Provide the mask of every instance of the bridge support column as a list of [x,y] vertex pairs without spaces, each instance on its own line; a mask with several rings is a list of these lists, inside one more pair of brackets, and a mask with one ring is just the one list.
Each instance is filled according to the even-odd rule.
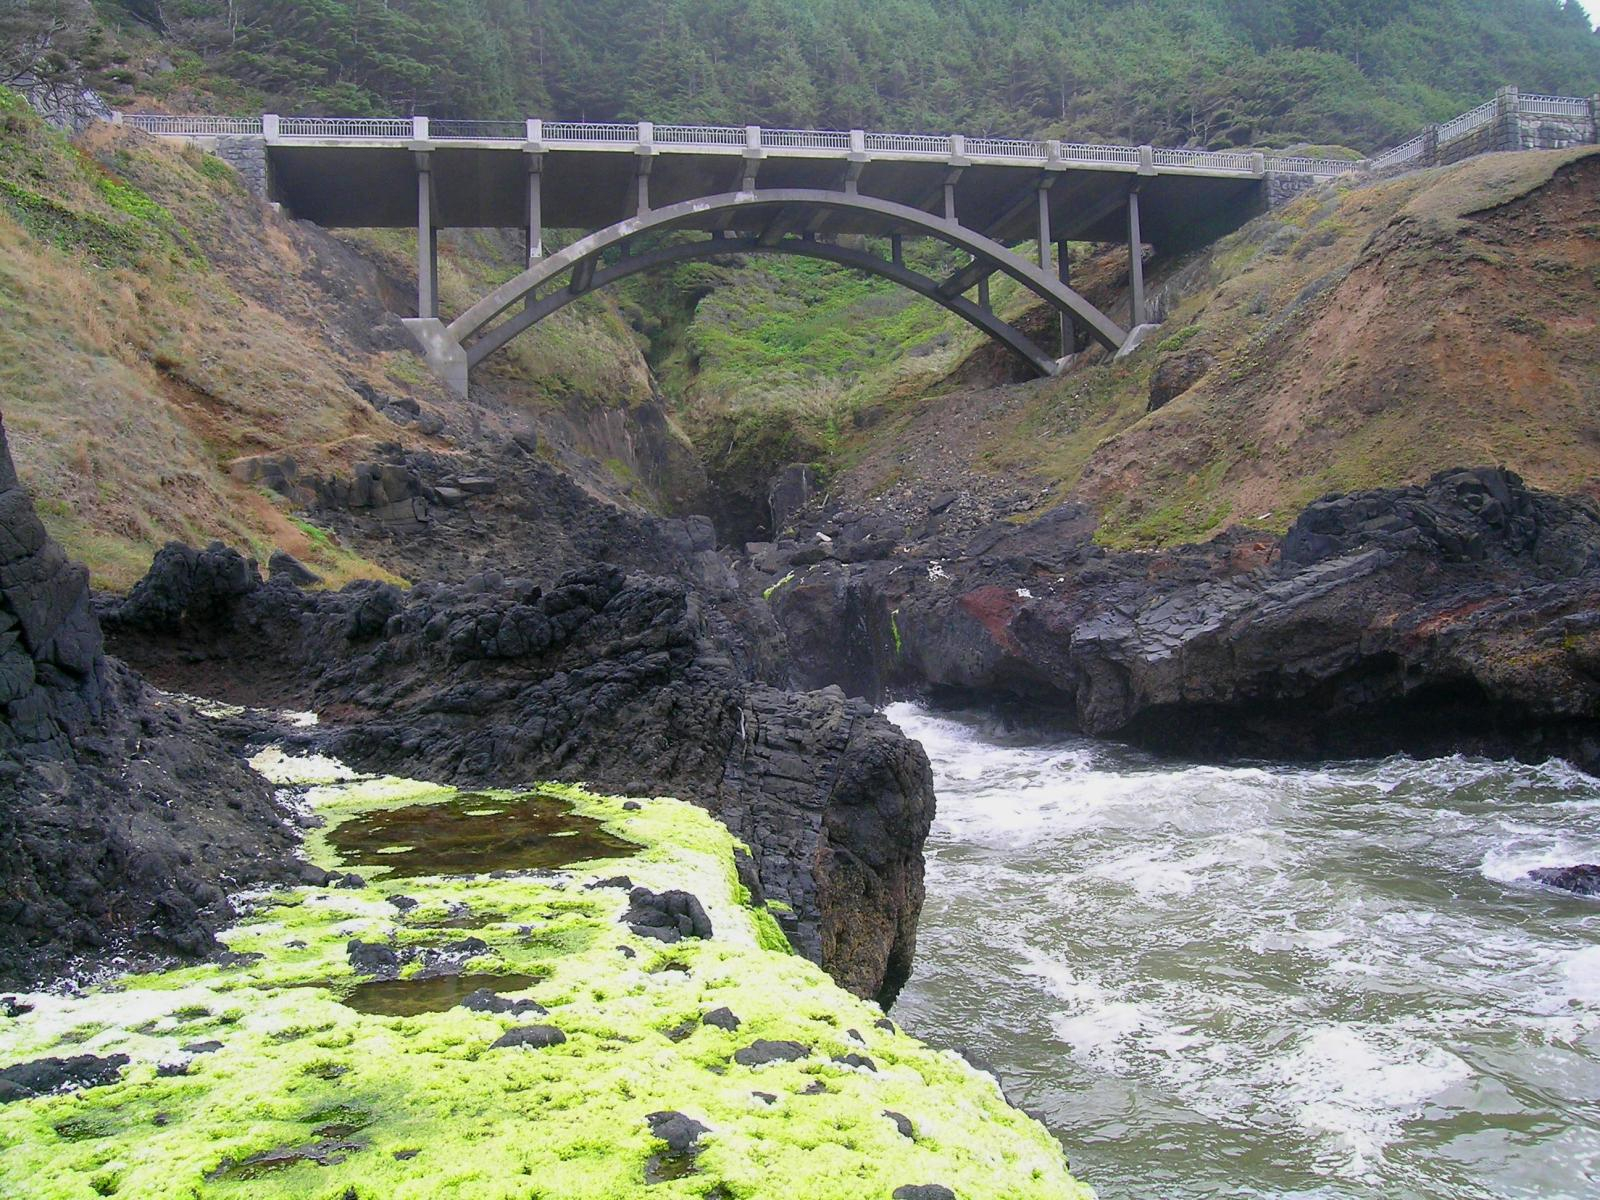
[[904,263],[903,252],[903,235],[896,233],[891,235],[891,261],[897,267],[903,267]]
[[1049,271],[1051,267],[1051,216],[1049,202],[1049,183],[1040,184],[1037,192],[1038,212],[1037,240],[1038,262],[1042,270]]
[[653,122],[640,122],[638,126],[639,132],[639,142],[637,148],[636,178],[637,188],[635,207],[635,216],[643,216],[651,211],[649,188],[649,179],[656,151],[653,142]]
[[[1078,329],[1076,320],[1071,313],[1063,312],[1060,317],[1060,357],[1064,360],[1075,355],[1078,351]],[[1069,242],[1060,240],[1057,244],[1057,277],[1064,285],[1071,287],[1071,277]]]
[[417,314],[419,318],[437,318],[439,314],[438,291],[438,232],[434,222],[434,190],[430,156],[424,152],[417,155],[418,171],[418,222],[417,226],[418,274],[418,297]]
[[541,156],[535,155],[530,157],[527,175],[526,233],[527,265],[531,266],[543,257],[542,230],[542,181]]
[[990,289],[990,279],[988,275],[984,275],[978,282],[978,306],[986,312],[992,312]]
[[1141,226],[1138,189],[1134,188],[1128,194],[1128,232],[1130,263],[1130,330],[1147,323]]

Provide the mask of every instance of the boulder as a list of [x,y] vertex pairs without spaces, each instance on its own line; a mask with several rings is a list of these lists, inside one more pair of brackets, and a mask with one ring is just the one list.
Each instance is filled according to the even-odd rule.
[[1155,412],[1189,390],[1216,366],[1216,358],[1204,350],[1190,350],[1165,356],[1159,361],[1150,378],[1148,412]]
[[1541,884],[1583,896],[1600,896],[1600,865],[1590,864],[1582,864],[1572,866],[1552,868],[1536,868],[1528,873],[1530,879]]
[[313,572],[293,556],[282,550],[275,550],[268,560],[269,579],[273,581],[282,581],[298,586],[307,586],[323,582],[321,577]]

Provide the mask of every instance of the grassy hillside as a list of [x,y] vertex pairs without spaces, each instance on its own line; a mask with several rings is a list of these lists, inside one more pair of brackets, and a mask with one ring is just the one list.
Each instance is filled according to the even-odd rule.
[[[1020,485],[1092,504],[1102,515],[1099,539],[1114,546],[1153,546],[1204,537],[1234,523],[1280,532],[1304,504],[1321,494],[1421,479],[1436,470],[1459,465],[1504,464],[1543,488],[1600,493],[1600,150],[1490,156],[1381,183],[1324,187],[1249,225],[1189,262],[1167,267],[1156,279],[1172,311],[1160,336],[1126,361],[1087,364],[1055,380],[1002,388],[948,386],[931,396],[896,403],[881,424],[854,437],[841,451],[838,490],[847,497],[875,496],[894,486],[940,490],[961,475],[998,490]],[[1170,377],[1192,385],[1152,412],[1152,382]]]
[[[218,537],[264,557],[282,547],[336,583],[354,575],[386,575],[295,517],[281,499],[234,479],[229,466],[243,456],[291,453],[305,473],[346,474],[384,442],[451,450],[470,419],[422,366],[392,314],[410,306],[410,238],[372,235],[346,243],[280,216],[248,195],[233,171],[214,158],[98,125],[75,145],[30,114],[14,94],[0,92],[0,393],[20,468],[52,533],[108,587],[126,586],[143,573],[154,550],[171,537],[199,543]],[[650,397],[650,382],[634,335],[607,300],[597,297],[575,306],[516,345],[480,378],[485,402],[501,397],[535,423],[570,419],[586,405],[628,405]],[[458,307],[514,270],[514,260],[489,238],[451,238],[444,253],[444,302]],[[436,436],[390,423],[361,393],[410,400],[444,424]]]

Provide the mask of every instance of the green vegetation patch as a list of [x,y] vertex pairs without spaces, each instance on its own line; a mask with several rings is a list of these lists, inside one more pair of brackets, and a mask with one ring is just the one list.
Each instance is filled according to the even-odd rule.
[[[901,1185],[940,1182],[962,1197],[1088,1199],[1044,1128],[1007,1105],[995,1084],[952,1053],[926,1047],[887,1023],[876,1006],[843,993],[818,967],[791,953],[772,913],[751,906],[736,877],[733,837],[704,811],[673,799],[643,799],[637,808],[566,785],[468,796],[413,780],[355,778],[337,762],[264,753],[256,765],[280,783],[299,785],[324,824],[307,839],[308,857],[334,869],[341,826],[406,829],[426,807],[467,804],[474,813],[537,804],[602,827],[629,850],[624,858],[505,873],[386,877],[387,867],[362,867],[366,888],[310,887],[246,896],[223,962],[119,979],[79,996],[29,995],[33,1011],[0,1027],[0,1065],[67,1053],[124,1054],[131,1060],[116,1085],[9,1104],[0,1130],[0,1194],[39,1200],[97,1197],[404,1200],[517,1198],[728,1197],[886,1198]],[[666,944],[629,931],[626,889],[597,883],[619,874],[657,892],[680,887],[701,899],[715,936]],[[646,1116],[679,1111],[708,1129],[687,1161],[669,1162]],[[347,949],[353,941],[390,948],[405,962],[396,982],[377,984],[353,971]],[[469,1010],[455,1004],[467,983],[545,1008],[520,1015]],[[734,1053],[760,1039],[801,1043],[802,1058],[741,1066]],[[506,1032],[533,1025],[560,1030],[543,1045],[495,1046]],[[732,1031],[700,1020],[721,1007],[740,1018]],[[915,1134],[907,1138],[886,1112],[905,1114]],[[863,1054],[873,1069],[836,1060]]]

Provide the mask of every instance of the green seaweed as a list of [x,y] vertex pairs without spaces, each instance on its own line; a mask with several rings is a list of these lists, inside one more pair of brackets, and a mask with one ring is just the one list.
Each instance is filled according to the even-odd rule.
[[[544,1200],[613,1200],[645,1194],[667,1198],[795,1195],[817,1200],[886,1196],[904,1184],[938,1180],[965,1198],[1089,1200],[1044,1128],[1007,1104],[995,1083],[952,1054],[875,1024],[882,1010],[841,990],[815,965],[791,953],[768,907],[752,905],[737,880],[734,838],[704,811],[673,799],[646,799],[636,808],[568,786],[469,797],[413,780],[351,778],[336,762],[264,754],[255,761],[280,782],[299,782],[326,825],[308,836],[306,854],[324,868],[349,867],[335,848],[342,827],[423,805],[459,804],[480,811],[543,803],[594,822],[628,847],[627,856],[541,871],[407,878],[408,907],[389,902],[377,888],[307,887],[253,897],[223,941],[245,959],[125,977],[80,995],[34,994],[34,1010],[0,1028],[0,1065],[60,1052],[74,1030],[88,1035],[72,1052],[129,1055],[119,1084],[12,1103],[0,1128],[0,1194],[33,1200],[76,1200],[83,1197],[409,1200],[540,1197]],[[453,935],[425,924],[464,910],[498,914],[463,969],[490,977],[428,986],[504,988],[537,1001],[548,1013],[523,1017],[428,1004],[405,1012],[360,1012],[339,998],[364,984],[348,964],[348,942],[386,943],[405,955],[443,946]],[[716,935],[665,946],[628,930],[626,890],[593,885],[618,873],[656,891],[682,887],[702,899]],[[644,1117],[670,1108],[707,1126],[689,1170],[679,1172]],[[733,1052],[759,1038],[799,1041],[812,1050],[805,1058],[753,1068],[737,1065]],[[540,1049],[493,1046],[509,1028],[552,1024],[566,1040]],[[215,1025],[213,1053],[185,1053],[198,1018]],[[732,1032],[699,1019],[715,1008],[731,1007],[742,1023]],[[851,1051],[871,1056],[877,1071],[853,1070],[832,1060]],[[881,1113],[907,1113],[919,1132],[909,1141]],[[778,1097],[772,1105],[751,1100],[755,1089]]]

